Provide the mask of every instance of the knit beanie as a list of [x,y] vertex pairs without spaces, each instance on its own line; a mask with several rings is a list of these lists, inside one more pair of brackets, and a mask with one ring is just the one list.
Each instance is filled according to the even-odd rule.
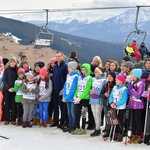
[[140,69],[133,69],[132,72],[136,78],[140,79],[142,75],[142,69],[138,68]]
[[33,77],[33,74],[30,72],[29,72],[25,74],[27,79],[30,77]]
[[125,61],[130,61],[130,57],[128,56],[126,56],[121,59]]
[[128,61],[124,63],[124,66],[129,67],[131,70],[134,69],[134,64],[130,61]]
[[3,60],[3,65],[5,66],[9,61],[9,59],[7,58],[3,58],[2,62]]
[[110,75],[113,77],[114,81],[115,81],[116,76],[115,72],[109,71],[107,75],[107,76]]
[[72,61],[68,63],[68,68],[72,68],[74,70],[78,69],[77,68],[77,62],[73,61]]
[[45,67],[43,67],[40,71],[39,75],[43,76],[47,76],[47,71]]
[[3,59],[0,55],[0,63],[4,62],[3,61]]
[[25,74],[25,70],[23,68],[19,68],[17,73],[19,74],[17,75],[22,74],[24,75]]
[[51,62],[55,63],[56,62],[56,58],[55,57],[50,59],[50,63],[53,63]]
[[116,80],[117,79],[123,82],[124,84],[126,80],[126,76],[124,74],[120,74],[116,76]]
[[15,56],[11,55],[10,54],[9,61],[13,61],[17,62],[17,60]]

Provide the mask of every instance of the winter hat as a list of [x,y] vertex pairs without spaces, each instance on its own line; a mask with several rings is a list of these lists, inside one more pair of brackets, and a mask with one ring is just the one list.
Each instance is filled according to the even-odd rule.
[[116,80],[117,79],[123,82],[124,83],[126,79],[126,76],[124,74],[120,74],[116,76]]
[[43,67],[40,71],[39,75],[43,76],[47,76],[47,71],[45,67]]
[[23,68],[19,68],[17,73],[19,74],[17,75],[22,74],[24,75],[25,74],[25,70]]
[[55,63],[56,62],[56,58],[54,57],[50,59],[50,63],[53,63],[51,62]]
[[115,81],[116,76],[115,72],[109,71],[107,75],[107,76],[110,75],[113,77],[114,81]]
[[33,77],[33,74],[30,72],[29,72],[25,74],[27,79],[30,77]]
[[68,63],[68,67],[73,69],[74,70],[78,69],[77,68],[77,62],[76,61],[72,61]]
[[129,67],[131,70],[134,69],[134,64],[130,61],[128,61],[124,63],[124,66]]
[[136,78],[140,79],[142,75],[142,69],[138,68],[140,69],[133,69],[132,72]]
[[0,63],[4,62],[3,61],[3,59],[0,55]]
[[125,61],[130,61],[130,57],[128,56],[126,56],[121,59]]
[[9,59],[7,58],[3,58],[2,62],[3,60],[3,65],[5,66],[9,61]]
[[150,70],[146,69],[144,69],[142,70],[142,74],[141,78],[143,78],[147,79],[150,74]]
[[41,68],[43,68],[45,65],[46,64],[42,61],[38,61],[40,62],[36,62],[34,65],[34,67],[39,66]]
[[15,56],[11,55],[10,54],[9,61],[13,61],[17,62],[17,60]]

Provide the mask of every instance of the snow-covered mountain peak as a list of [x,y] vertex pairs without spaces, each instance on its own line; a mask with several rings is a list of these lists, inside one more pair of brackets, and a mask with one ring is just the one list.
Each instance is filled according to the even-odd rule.
[[[136,17],[136,12],[137,14],[136,9],[131,9],[129,10],[128,10],[125,12],[121,14],[116,17],[116,20],[122,20],[122,22],[126,24],[127,23],[135,23]],[[141,22],[150,21],[150,10],[142,9],[139,10],[138,19],[139,24]]]

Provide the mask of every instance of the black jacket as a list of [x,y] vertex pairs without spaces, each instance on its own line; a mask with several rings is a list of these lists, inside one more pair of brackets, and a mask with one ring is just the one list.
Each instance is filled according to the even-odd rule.
[[[112,89],[115,85],[115,82],[111,82],[108,81],[103,87],[101,91],[100,95],[103,99],[103,105],[109,107],[109,98],[107,98],[104,94],[107,92],[110,94],[112,90]],[[110,89],[108,92],[108,85],[110,83]]]
[[4,90],[8,90],[10,88],[14,87],[14,83],[18,76],[17,73],[17,69],[18,71],[17,67],[14,68],[9,66],[9,67],[5,69],[3,77]]

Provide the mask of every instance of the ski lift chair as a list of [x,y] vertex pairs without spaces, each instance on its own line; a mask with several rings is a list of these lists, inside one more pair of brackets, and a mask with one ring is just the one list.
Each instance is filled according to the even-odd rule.
[[35,45],[42,46],[49,46],[53,43],[54,35],[54,34],[50,32],[47,28],[45,29],[39,28],[39,32],[38,30],[37,33],[35,41]]

